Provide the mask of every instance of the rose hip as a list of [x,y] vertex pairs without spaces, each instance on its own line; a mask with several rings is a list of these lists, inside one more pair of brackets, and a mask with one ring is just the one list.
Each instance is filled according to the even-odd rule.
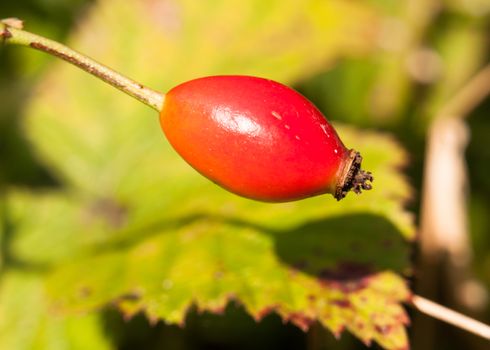
[[334,129],[318,109],[298,92],[271,80],[248,76],[212,76],[186,82],[172,89],[166,94],[160,117],[162,129],[175,150],[194,168],[209,179],[230,191],[242,196],[258,200],[274,202],[290,201],[325,193],[332,193],[339,201],[351,189],[358,193],[362,189],[370,189],[371,174],[360,170],[361,157],[358,153],[345,147]]

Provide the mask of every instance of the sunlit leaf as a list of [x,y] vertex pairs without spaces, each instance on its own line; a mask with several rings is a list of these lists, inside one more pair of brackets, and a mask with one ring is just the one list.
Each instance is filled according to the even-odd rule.
[[[11,196],[10,205],[18,237],[14,252],[19,258],[43,264],[64,263],[50,279],[50,288],[57,310],[85,311],[94,309],[116,300],[128,316],[142,310],[152,319],[163,319],[169,322],[184,323],[187,308],[194,304],[203,309],[220,312],[230,299],[238,300],[257,319],[272,311],[306,329],[316,318],[337,334],[345,327],[365,341],[374,339],[389,348],[400,348],[406,340],[403,328],[406,317],[399,303],[409,295],[404,283],[395,273],[405,272],[408,265],[408,247],[403,237],[412,234],[410,218],[401,208],[400,202],[407,199],[408,187],[396,170],[406,156],[393,142],[383,136],[365,132],[361,134],[344,127],[339,129],[345,140],[364,151],[366,165],[377,174],[380,188],[357,197],[352,195],[339,203],[328,195],[292,203],[266,204],[239,198],[196,176],[190,168],[188,178],[182,176],[180,181],[199,181],[199,190],[180,198],[178,211],[171,204],[161,204],[158,215],[154,203],[140,207],[154,213],[158,219],[143,225],[140,220],[134,220],[130,210],[117,209],[116,202],[101,202],[85,200],[71,194],[51,194],[35,197],[20,193]],[[164,195],[172,196],[172,187],[162,181]]]
[[101,323],[97,316],[93,314],[82,316],[54,317],[49,314],[49,306],[44,291],[42,280],[37,273],[33,273],[9,271],[3,274],[0,283],[0,349],[26,350],[65,349],[80,349],[107,350],[112,348],[101,330]]

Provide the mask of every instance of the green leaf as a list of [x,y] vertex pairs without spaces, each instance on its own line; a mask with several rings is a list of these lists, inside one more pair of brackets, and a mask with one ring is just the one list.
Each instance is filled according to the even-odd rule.
[[[242,304],[257,319],[273,311],[305,330],[315,319],[338,335],[345,328],[367,343],[374,340],[389,349],[405,349],[407,341],[404,328],[407,318],[400,303],[408,298],[408,290],[400,274],[408,269],[408,238],[413,238],[414,231],[410,215],[402,206],[410,197],[410,189],[399,170],[407,156],[391,138],[374,132],[362,132],[340,125],[338,130],[345,144],[362,152],[366,168],[375,174],[375,189],[358,197],[352,194],[339,203],[327,195],[291,203],[267,204],[240,198],[223,190],[201,176],[176,155],[160,132],[157,117],[144,107],[63,63],[58,63],[40,85],[38,94],[29,106],[25,126],[38,154],[56,173],[65,187],[58,192],[33,195],[19,192],[10,194],[8,202],[16,234],[11,248],[16,259],[55,269],[47,284],[56,310],[85,312],[115,302],[127,316],[143,310],[150,319],[178,323],[184,322],[186,311],[193,304],[202,309],[220,312],[231,298]],[[368,7],[347,1],[186,1],[142,1],[137,4],[116,0],[99,2],[71,45],[153,86],[165,89],[189,78],[216,73],[256,74],[287,82],[310,73],[340,56],[368,48],[372,42],[362,33],[369,32],[376,20]]]
[[[128,316],[143,310],[151,320],[163,319],[171,323],[183,323],[188,308],[194,303],[201,310],[222,311],[229,299],[238,300],[257,320],[273,310],[305,330],[313,321],[318,320],[338,335],[345,327],[366,342],[374,339],[390,348],[400,348],[406,341],[403,327],[406,317],[399,303],[409,296],[403,280],[388,270],[400,271],[407,265],[406,245],[389,222],[373,215],[357,214],[315,221],[286,231],[272,230],[231,219],[212,217],[195,218],[175,230],[162,229],[149,238],[133,244],[111,249],[92,257],[66,265],[53,275],[50,285],[57,307],[61,310],[83,311],[97,308],[115,299]],[[373,227],[375,232],[365,232],[365,226]]]
[[39,274],[15,271],[9,271],[2,274],[0,285],[0,348],[5,349],[27,350],[64,349],[82,349],[107,350],[111,348],[101,329],[100,319],[94,314],[82,316],[54,317],[49,314],[47,301],[43,287],[42,279]]
[[[190,193],[175,205],[161,206],[159,214],[153,210],[155,202],[138,209],[151,211],[158,219],[143,225],[137,220],[132,220],[131,211],[123,212],[113,209],[110,202],[96,205],[70,194],[50,194],[34,197],[20,193],[10,196],[10,206],[16,227],[15,255],[19,258],[46,264],[63,263],[48,282],[57,310],[85,312],[115,301],[128,316],[142,310],[152,319],[180,323],[184,322],[186,311],[193,303],[203,310],[220,311],[230,299],[238,300],[257,320],[272,310],[304,329],[316,319],[337,334],[345,327],[366,342],[374,339],[388,348],[401,349],[406,340],[403,328],[406,317],[399,303],[407,299],[408,291],[402,278],[394,274],[405,271],[408,266],[408,247],[403,236],[413,234],[409,216],[401,208],[400,200],[407,199],[408,187],[396,170],[405,156],[391,139],[374,133],[357,132],[345,127],[339,130],[344,139],[364,151],[366,164],[379,176],[381,187],[358,197],[351,195],[339,203],[327,195],[292,203],[266,204],[239,198],[203,180],[199,192]],[[173,196],[170,184],[162,183],[161,195]],[[195,179],[190,168],[189,178],[180,177],[190,185]],[[126,217],[119,220],[114,212]]]

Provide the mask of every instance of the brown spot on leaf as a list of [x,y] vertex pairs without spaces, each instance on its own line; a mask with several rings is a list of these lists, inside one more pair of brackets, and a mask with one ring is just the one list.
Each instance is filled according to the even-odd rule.
[[82,220],[88,223],[95,221],[97,219],[101,218],[109,224],[113,228],[117,229],[121,228],[126,224],[128,212],[127,208],[113,199],[109,198],[99,198],[90,204],[83,215]]
[[214,279],[219,280],[223,278],[224,276],[224,272],[220,270],[221,271],[215,271],[214,274]]
[[358,263],[350,262],[348,263],[342,263],[333,269],[322,269],[319,274],[321,284],[329,288],[335,288],[340,290],[345,293],[349,293],[356,292],[365,288],[368,286],[372,272],[370,265]]
[[395,318],[396,322],[402,324],[408,325],[412,322],[410,322],[410,318],[408,316],[405,312],[400,312],[402,313],[397,314]]
[[376,332],[384,336],[391,332],[391,331],[393,327],[390,325],[375,325],[375,328]]
[[311,294],[310,293],[307,297],[309,301],[313,302],[316,301],[317,297],[316,295]]
[[364,289],[368,287],[369,283],[368,284],[369,280],[367,278],[357,281],[350,281],[346,283],[342,283],[340,288],[342,291],[346,293],[350,293],[357,292]]
[[346,299],[341,299],[343,300],[338,299],[340,300],[335,300],[331,301],[331,304],[335,305],[341,308],[348,308],[352,307],[352,305],[350,301]]
[[344,262],[339,264],[333,269],[329,268],[321,270],[318,276],[323,279],[337,281],[343,281],[356,280],[364,278],[369,275],[373,273],[373,269],[370,265],[361,263],[353,262]]
[[90,287],[86,286],[83,286],[79,288],[78,293],[78,297],[82,299],[88,298],[92,293],[92,289]]

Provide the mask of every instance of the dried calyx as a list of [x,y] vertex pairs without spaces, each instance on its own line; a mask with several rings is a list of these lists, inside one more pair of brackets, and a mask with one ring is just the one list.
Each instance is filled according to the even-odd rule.
[[337,185],[334,196],[338,201],[344,198],[349,191],[353,191],[354,193],[359,194],[364,190],[370,190],[372,187],[371,183],[374,180],[371,172],[365,171],[361,169],[362,157],[359,152],[352,149],[349,152],[349,158],[344,168],[344,172]]

